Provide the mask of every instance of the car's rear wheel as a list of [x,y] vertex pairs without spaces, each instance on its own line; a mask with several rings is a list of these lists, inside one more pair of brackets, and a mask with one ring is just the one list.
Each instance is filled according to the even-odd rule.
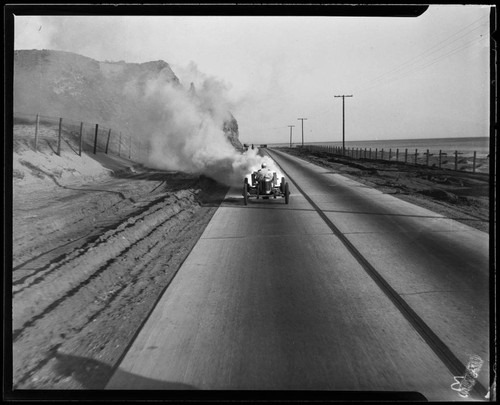
[[246,177],[244,181],[243,189],[244,205],[247,205],[248,203],[248,180]]
[[283,177],[282,176],[280,186],[280,190],[283,194],[285,190],[284,191],[285,183],[285,178]]
[[289,193],[290,195],[289,186],[287,182],[285,184],[285,192],[284,190],[285,198],[285,203],[288,204],[289,204]]

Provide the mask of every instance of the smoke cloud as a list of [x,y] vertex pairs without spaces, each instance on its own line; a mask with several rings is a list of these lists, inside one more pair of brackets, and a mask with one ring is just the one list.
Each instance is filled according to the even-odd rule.
[[230,186],[240,185],[248,174],[258,169],[263,161],[273,168],[273,162],[267,157],[258,156],[257,149],[243,152],[236,150],[223,131],[224,122],[231,120],[230,110],[231,106],[227,96],[227,86],[215,78],[197,74],[197,84],[188,88],[166,79],[161,75],[144,83],[128,83],[125,91],[128,97],[135,98],[141,107],[142,114],[138,115],[137,120],[129,119],[136,134],[148,142],[150,153],[146,162],[149,166],[160,169],[175,170],[205,175]]

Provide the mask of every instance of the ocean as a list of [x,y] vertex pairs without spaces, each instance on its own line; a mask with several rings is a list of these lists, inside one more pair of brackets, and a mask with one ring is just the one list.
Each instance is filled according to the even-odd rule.
[[[437,154],[441,149],[442,153],[452,154],[456,151],[463,156],[469,156],[476,152],[477,157],[485,157],[490,154],[490,137],[457,137],[455,138],[435,138],[413,139],[389,140],[353,141],[345,141],[345,147],[348,148],[375,149],[387,151],[391,148],[394,153],[398,148],[401,154],[407,148],[409,153],[414,153],[416,148],[421,153],[428,149],[430,154]],[[306,142],[305,145],[322,145],[342,147],[342,141],[338,142]],[[289,146],[289,142],[279,144],[269,144],[270,147],[275,146]],[[300,143],[294,143],[293,146],[300,146]]]

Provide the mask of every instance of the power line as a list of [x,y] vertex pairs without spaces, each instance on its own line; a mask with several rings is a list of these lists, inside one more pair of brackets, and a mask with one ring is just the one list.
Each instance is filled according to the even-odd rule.
[[[421,66],[414,68],[413,71],[411,69],[408,73],[410,74],[424,69],[440,61],[445,58],[457,53],[481,41],[481,39],[477,39],[470,41],[464,45],[457,48],[455,48],[451,50],[447,53],[443,55],[441,55],[437,58]],[[406,75],[402,77],[405,77],[409,74],[406,74]]]
[[[379,78],[392,73],[401,69],[405,66],[409,64],[423,56],[427,54],[431,55],[451,44],[481,27],[479,26],[468,31],[463,34],[446,45],[441,47],[438,46],[446,42],[458,34],[459,34],[467,28],[484,19],[488,17],[483,17],[479,19],[460,30],[449,37],[439,42],[433,46],[421,53],[408,60],[390,71],[383,74],[372,80],[376,80]],[[437,49],[433,49],[437,47]]]
[[386,78],[386,80],[383,80],[366,87],[360,89],[359,91],[364,90],[362,91],[368,90],[381,85],[386,85],[395,81],[400,80],[410,75],[420,71],[439,62],[440,61],[461,51],[466,49],[482,40],[481,38],[477,39],[477,38],[473,40],[461,45],[461,46],[454,48],[434,59],[424,62],[424,64],[413,66],[404,72],[401,73],[401,75],[390,78]]
[[[441,41],[419,54],[402,63],[391,70],[376,77],[368,82],[368,86],[364,86],[360,89],[365,89],[373,87],[385,82],[387,80],[392,81],[390,75],[396,75],[406,69],[415,70],[415,63],[411,63],[416,61],[417,64],[421,62],[426,63],[425,59],[439,51],[447,47],[481,27],[480,25],[465,32],[464,31],[482,20],[489,18],[485,16],[477,20],[445,39]],[[438,57],[435,61],[437,61],[449,55],[449,53]],[[449,42],[451,39],[459,34],[463,34],[458,37]],[[470,45],[468,41],[463,49],[464,49]],[[447,42],[448,42],[445,46],[439,46]],[[392,80],[398,80],[397,78]]]
[[[445,46],[439,47],[438,46],[446,42],[450,39],[459,34],[465,29],[481,20],[487,17],[482,17],[481,19],[477,20],[473,23],[468,26],[436,44],[430,48],[408,60],[390,71],[383,74],[372,80],[377,80],[384,76],[400,70],[405,66],[409,64],[427,54],[431,55],[436,52],[453,43],[465,36],[469,34],[479,28],[479,26],[470,30],[454,40]],[[437,47],[437,49],[432,50]]]

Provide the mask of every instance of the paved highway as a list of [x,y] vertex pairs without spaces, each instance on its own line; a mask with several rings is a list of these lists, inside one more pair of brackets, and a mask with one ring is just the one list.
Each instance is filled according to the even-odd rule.
[[240,188],[232,189],[146,322],[108,384],[107,389],[296,390],[361,391],[417,391],[430,400],[461,400],[458,394],[450,388],[455,376],[463,375],[470,354],[477,354],[485,360],[473,395],[484,395],[489,382],[488,235],[355,182],[337,174],[276,151],[269,151],[285,173],[291,185],[290,204],[284,205],[284,199],[252,200],[244,207]]

